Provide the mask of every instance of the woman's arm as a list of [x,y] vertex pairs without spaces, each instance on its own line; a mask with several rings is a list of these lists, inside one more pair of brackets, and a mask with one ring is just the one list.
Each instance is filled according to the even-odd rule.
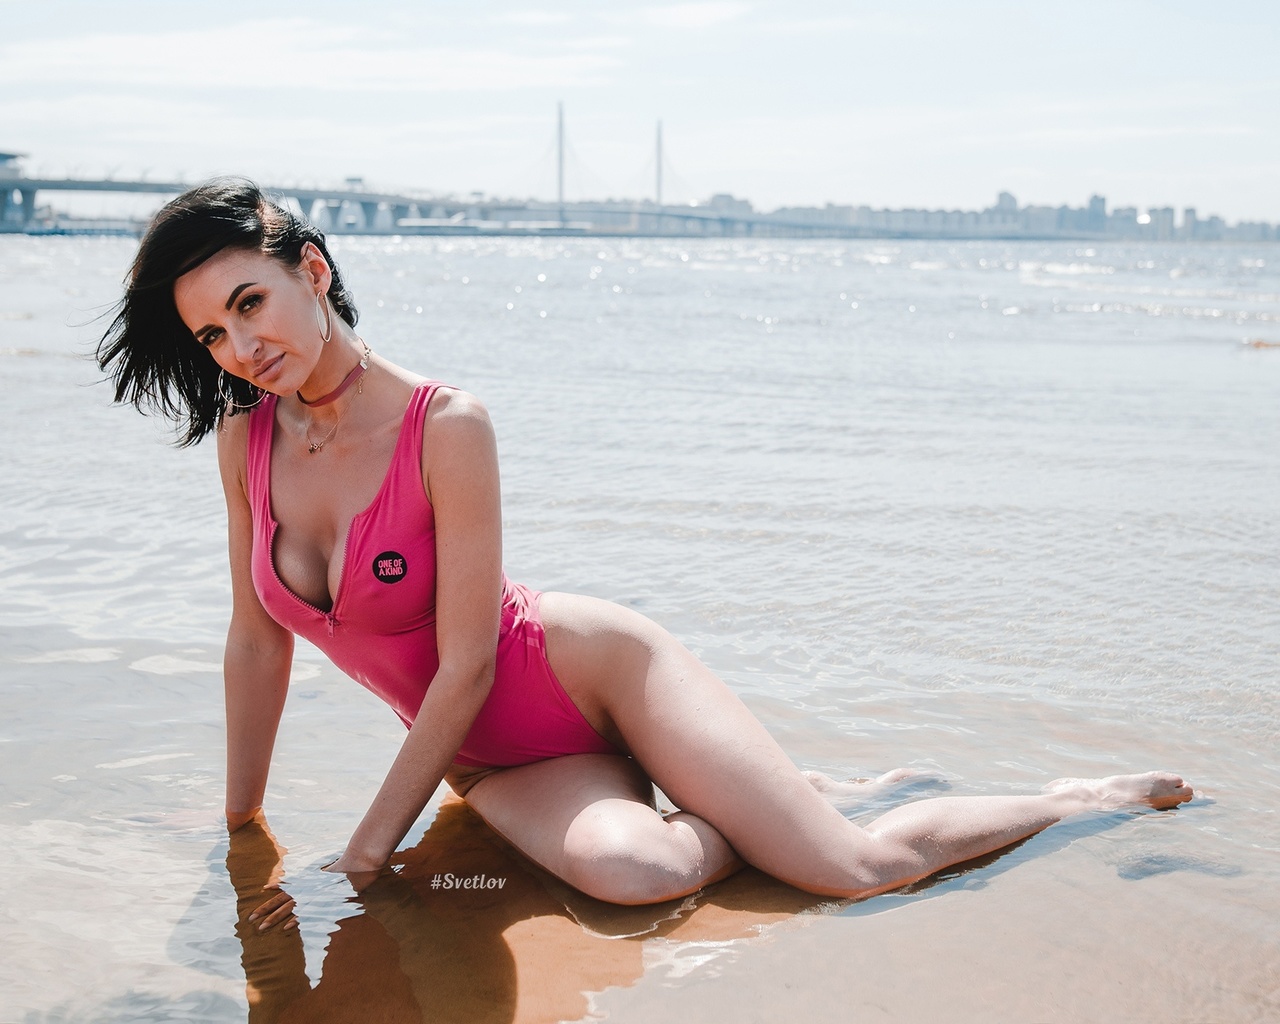
[[251,581],[252,520],[245,483],[247,416],[227,417],[218,434],[218,458],[228,511],[228,537],[233,599],[233,608],[224,655],[224,670],[227,731],[227,778],[226,811],[229,831],[234,831],[253,818],[262,805],[273,747],[287,691],[293,650],[293,635],[273,621],[261,605]]
[[412,826],[453,761],[492,686],[501,612],[501,508],[496,446],[488,413],[472,395],[444,389],[433,396],[424,428],[423,480],[436,517],[436,628],[440,662],[411,729],[386,778],[342,856],[329,870],[359,872],[379,870]]

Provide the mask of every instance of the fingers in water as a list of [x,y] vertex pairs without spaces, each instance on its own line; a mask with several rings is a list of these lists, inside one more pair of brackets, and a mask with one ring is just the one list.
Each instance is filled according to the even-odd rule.
[[258,927],[260,932],[271,928],[278,924],[283,924],[282,930],[289,930],[297,925],[297,919],[293,912],[295,904],[291,901],[268,916]]
[[297,920],[293,913],[296,907],[296,901],[283,890],[277,890],[277,892],[248,915],[248,922],[262,920],[257,929],[263,931],[283,922],[284,931],[296,926]]

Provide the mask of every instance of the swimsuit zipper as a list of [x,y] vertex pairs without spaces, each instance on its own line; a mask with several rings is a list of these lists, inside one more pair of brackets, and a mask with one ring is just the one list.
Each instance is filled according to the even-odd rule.
[[339,579],[330,611],[326,615],[329,636],[333,637],[338,621],[336,610],[342,595],[348,572],[348,558],[351,546],[352,536],[356,523],[364,513],[359,511],[348,525],[343,544],[343,553]]
[[[272,398],[272,417],[268,433],[265,470],[265,494],[264,499],[266,520],[269,524],[267,559],[277,583],[283,591],[299,603],[325,619],[329,637],[333,637],[339,621],[336,615],[336,610],[347,575],[352,532],[356,522],[377,507],[389,485],[401,445],[405,443],[406,427],[414,410],[419,391],[427,389],[429,401],[436,388],[431,382],[422,382],[416,386],[404,413],[391,460],[378,491],[370,505],[355,515],[347,528],[338,588],[330,611],[326,611],[300,597],[285,584],[277,571],[274,555],[274,543],[279,524],[270,511],[270,457],[275,425],[274,412],[274,398]],[[421,441],[421,429],[416,432],[417,442]],[[420,463],[422,452],[418,450],[417,455]]]
[[[279,525],[277,521],[271,518],[271,527],[268,539],[268,559],[274,578],[282,590],[300,604],[318,614],[325,620],[329,637],[334,637],[335,629],[339,622],[334,610],[338,604],[336,596],[332,609],[328,611],[322,609],[301,597],[285,584],[276,568],[274,557],[274,544],[275,534]],[[343,565],[338,588],[340,594],[346,571],[346,551],[344,547]]]

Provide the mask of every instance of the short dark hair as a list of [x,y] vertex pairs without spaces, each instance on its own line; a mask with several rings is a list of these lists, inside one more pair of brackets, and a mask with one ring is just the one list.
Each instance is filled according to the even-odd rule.
[[235,413],[261,396],[258,389],[239,377],[226,375],[224,386],[235,402],[230,407],[219,385],[220,368],[206,348],[197,343],[179,316],[174,298],[174,282],[224,249],[256,250],[293,269],[300,266],[303,245],[311,241],[323,255],[333,274],[327,295],[341,318],[354,327],[359,314],[328,250],[322,231],[267,197],[260,187],[244,178],[217,178],[186,191],[161,208],[149,225],[126,278],[126,292],[96,350],[97,363],[115,385],[115,402],[130,402],[141,411],[153,410],[177,422],[180,446],[193,445],[218,427],[224,415]]

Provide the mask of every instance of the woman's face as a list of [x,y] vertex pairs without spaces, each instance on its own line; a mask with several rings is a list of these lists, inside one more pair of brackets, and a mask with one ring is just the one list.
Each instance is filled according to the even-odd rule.
[[225,249],[175,281],[174,298],[179,315],[198,343],[205,346],[221,368],[268,391],[282,395],[299,391],[314,369],[324,345],[320,332],[323,314],[318,314],[318,296],[326,295],[331,275],[327,262],[313,244],[304,245],[301,265],[294,270],[257,250]]

